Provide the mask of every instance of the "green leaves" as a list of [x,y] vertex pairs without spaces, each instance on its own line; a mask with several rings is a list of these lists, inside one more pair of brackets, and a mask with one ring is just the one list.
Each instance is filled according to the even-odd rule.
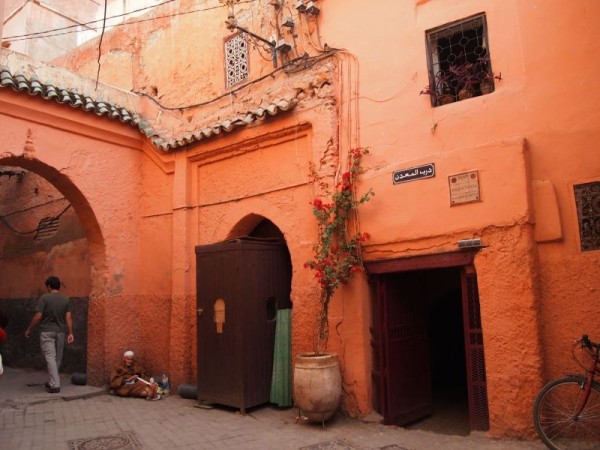
[[361,163],[362,156],[368,153],[368,149],[359,148],[350,150],[349,157],[349,170],[343,173],[332,191],[318,176],[313,168],[311,174],[312,180],[322,188],[325,194],[329,198],[327,202],[318,196],[311,202],[313,214],[318,221],[318,236],[317,241],[313,247],[313,259],[306,262],[305,267],[312,269],[319,282],[321,290],[320,294],[321,310],[319,314],[318,333],[315,345],[315,352],[320,353],[327,340],[328,332],[328,308],[331,297],[339,286],[346,283],[355,272],[363,270],[361,254],[361,244],[370,237],[368,233],[362,233],[358,231],[353,234],[349,232],[348,224],[358,205],[368,202],[375,195],[371,188],[357,200],[355,196],[355,184],[358,177],[362,172]]

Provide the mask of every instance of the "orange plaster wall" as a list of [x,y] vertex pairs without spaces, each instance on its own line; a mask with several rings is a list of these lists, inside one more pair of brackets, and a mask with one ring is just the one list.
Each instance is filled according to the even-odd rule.
[[[286,91],[285,80],[303,95],[295,111],[246,130],[191,147],[178,153],[171,172],[148,167],[143,172],[149,175],[138,188],[159,187],[160,200],[153,204],[149,196],[140,212],[133,203],[127,206],[144,217],[140,253],[149,259],[167,257],[170,251],[155,233],[172,228],[171,364],[182,374],[190,373],[183,361],[193,343],[193,320],[174,326],[180,316],[193,313],[194,275],[193,245],[224,240],[233,227],[248,214],[259,214],[273,221],[283,232],[292,255],[293,344],[294,353],[310,348],[316,298],[314,281],[302,266],[310,256],[316,228],[308,203],[315,194],[305,180],[309,160],[323,173],[333,175],[349,146],[358,144],[372,149],[358,191],[373,188],[377,197],[361,208],[361,228],[373,236],[364,250],[366,259],[385,259],[455,250],[459,239],[480,237],[486,246],[475,259],[483,323],[492,435],[531,436],[530,406],[541,383],[571,367],[568,344],[583,332],[600,337],[600,310],[593,305],[600,287],[598,272],[600,251],[580,252],[572,184],[599,180],[600,157],[592,144],[599,139],[595,66],[589,56],[600,51],[594,27],[600,15],[600,6],[592,0],[573,2],[538,0],[479,1],[409,0],[374,7],[357,0],[329,0],[320,2],[319,37],[331,47],[347,49],[323,65],[339,78],[333,82],[310,71],[276,78],[241,91],[239,96],[183,112],[191,128],[229,117]],[[155,96],[166,106],[188,105],[209,100],[225,92],[222,68],[223,10],[215,10],[194,21],[187,17],[153,23],[143,32],[116,31],[105,36],[103,69],[108,81]],[[502,75],[494,93],[436,108],[420,92],[428,82],[424,31],[482,12],[486,12],[493,69]],[[343,354],[346,384],[357,380],[352,396],[344,401],[350,414],[367,413],[370,407],[368,316],[363,283],[359,280],[339,292],[334,302],[332,321],[342,323],[341,334],[330,343]],[[448,176],[472,170],[480,171],[481,202],[450,207]],[[393,186],[392,171],[425,163],[436,164],[435,178]],[[91,77],[97,55],[93,42],[58,63]],[[311,132],[291,141],[255,146],[254,140],[280,129],[306,122]],[[241,7],[239,16],[255,29],[268,32],[269,14],[250,19],[249,9]],[[269,72],[272,68],[254,52],[251,57],[252,78]],[[130,58],[122,52],[132,52],[133,73],[118,77],[122,61]],[[161,286],[167,290],[168,276],[156,265]],[[110,268],[119,271],[124,255],[118,254]],[[356,354],[345,351],[352,343],[358,347]],[[151,281],[147,271],[138,280]],[[167,218],[170,206],[175,210],[172,219]],[[317,41],[313,24],[312,45]],[[182,10],[192,3],[182,1]]]
[[[36,267],[35,259],[9,262],[9,268],[2,275],[3,292],[10,297],[20,294],[17,285],[30,285],[46,272],[60,274],[66,286],[73,288],[64,290],[69,295],[89,296],[88,357],[89,381],[96,384],[104,383],[111,365],[118,360],[124,349],[131,347],[147,356],[151,369],[156,371],[167,369],[161,362],[168,361],[168,351],[169,333],[171,285],[163,263],[170,260],[171,250],[170,216],[156,224],[157,218],[142,218],[143,201],[142,170],[154,180],[146,185],[155,191],[159,200],[161,191],[171,193],[168,175],[143,153],[139,132],[129,127],[103,119],[95,121],[102,129],[103,140],[99,140],[86,120],[89,116],[71,109],[65,109],[47,102],[35,100],[35,111],[29,110],[31,100],[2,89],[0,93],[0,114],[2,118],[0,163],[24,168],[42,177],[72,204],[86,234],[86,241],[78,241],[54,248],[45,260],[44,273],[30,273],[27,280],[22,277],[8,278],[3,275],[19,270],[19,265],[27,264],[31,271]],[[144,210],[151,216],[157,212],[147,205]],[[39,116],[39,122],[27,120]],[[138,142],[138,148],[132,147],[131,142]],[[45,194],[51,190],[45,187],[41,193]],[[164,233],[155,233],[158,227]]]
[[[362,178],[366,187],[373,187],[377,197],[362,209],[361,222],[372,237],[366,251],[367,257],[376,259],[454,249],[458,239],[477,236],[488,246],[476,259],[485,342],[492,434],[531,435],[530,406],[541,383],[574,368],[569,352],[571,342],[584,332],[599,336],[600,311],[594,306],[600,284],[597,272],[600,251],[580,252],[577,221],[572,184],[598,180],[600,158],[591,148],[598,137],[596,104],[599,96],[594,84],[589,54],[599,47],[590,31],[600,14],[599,5],[589,1],[575,5],[562,2],[444,2],[432,0],[390,4],[385,15],[377,8],[361,8],[358,2],[329,2],[322,24],[331,46],[342,46],[358,56],[361,78],[361,142],[374,149],[367,163],[373,168]],[[417,95],[427,83],[424,30],[486,11],[493,68],[503,76],[493,94],[436,108],[430,106],[428,97]],[[449,208],[448,175],[469,170],[480,170],[482,202]],[[433,161],[438,171],[434,180],[391,186],[391,171]],[[370,38],[352,39],[359,16],[366,23],[378,23]],[[533,187],[542,183],[552,186],[549,194],[535,195]],[[582,44],[572,48],[568,36],[578,34]],[[519,139],[524,139],[522,156],[512,151]],[[558,45],[547,45],[549,36]],[[378,220],[384,210],[387,220]]]

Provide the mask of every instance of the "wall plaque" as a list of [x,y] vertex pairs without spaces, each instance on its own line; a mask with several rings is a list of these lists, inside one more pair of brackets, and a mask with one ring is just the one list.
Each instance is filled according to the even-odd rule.
[[469,203],[471,202],[480,201],[480,195],[478,170],[448,176],[450,192],[450,200],[451,206],[459,204]]
[[434,163],[431,163],[423,165],[409,168],[393,172],[393,184],[398,184],[419,179],[434,177],[435,175],[435,167]]

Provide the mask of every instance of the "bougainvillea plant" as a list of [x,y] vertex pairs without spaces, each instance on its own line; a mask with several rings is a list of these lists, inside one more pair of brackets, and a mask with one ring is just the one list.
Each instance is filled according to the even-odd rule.
[[[347,171],[342,174],[339,180],[332,188],[320,178],[312,166],[311,171],[311,179],[319,184],[324,196],[315,198],[311,203],[313,212],[318,224],[318,238],[313,248],[313,258],[305,263],[305,267],[312,269],[319,283],[320,289],[320,310],[318,316],[318,328],[315,343],[315,351],[317,355],[322,354],[327,344],[328,332],[328,310],[330,301],[337,288],[348,281],[355,272],[363,270],[361,254],[361,244],[369,238],[369,234],[358,231],[350,232],[349,227],[350,218],[355,217],[357,206],[369,201],[375,194],[370,188],[364,195],[357,198],[355,190],[358,176],[362,173],[361,162],[362,156],[368,153],[368,149],[364,148],[350,150]],[[354,228],[358,230],[358,222],[354,221]]]

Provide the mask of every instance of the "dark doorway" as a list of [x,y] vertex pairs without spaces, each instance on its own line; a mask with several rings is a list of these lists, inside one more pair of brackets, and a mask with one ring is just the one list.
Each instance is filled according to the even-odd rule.
[[367,264],[375,283],[372,336],[373,348],[373,380],[376,410],[383,415],[385,423],[449,434],[466,435],[472,430],[484,430],[488,428],[487,395],[485,385],[485,372],[476,277],[464,254],[438,255],[434,258]]
[[431,414],[427,417],[406,426],[411,429],[420,429],[447,434],[466,435],[470,433],[465,345],[463,327],[463,319],[460,268],[421,271],[428,289],[426,314],[428,341],[430,351],[432,400]]

